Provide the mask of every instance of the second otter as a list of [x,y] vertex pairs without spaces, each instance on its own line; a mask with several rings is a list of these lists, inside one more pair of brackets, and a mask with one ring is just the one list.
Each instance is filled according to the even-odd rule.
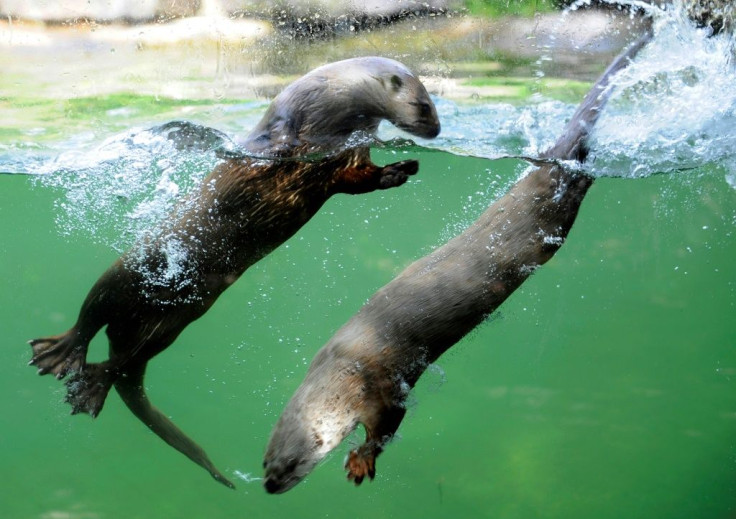
[[573,169],[566,169],[561,161],[585,162],[588,137],[612,90],[608,88],[614,75],[628,64],[651,37],[648,31],[616,59],[590,90],[557,142],[542,155],[537,167],[519,180],[506,194],[497,200],[467,229],[425,257],[419,259],[374,294],[350,320],[317,352],[302,382],[286,406],[273,429],[264,458],[264,488],[270,493],[285,493],[301,481],[361,423],[365,429],[365,442],[349,452],[345,463],[348,479],[357,484],[376,475],[376,459],[394,436],[405,415],[408,394],[427,367],[483,321],[540,266],[549,260],[563,243],[574,222],[581,203],[594,179]]
[[[130,410],[165,441],[208,471],[216,480],[230,487],[234,486],[213,464],[204,451],[149,402],[142,385],[148,360],[170,346],[187,325],[203,315],[223,292],[249,267],[297,232],[334,193],[358,194],[402,185],[419,167],[412,159],[380,167],[371,163],[368,147],[341,149],[355,130],[373,134],[383,118],[420,137],[436,137],[440,128],[436,111],[423,85],[404,65],[385,58],[358,58],[320,67],[293,83],[274,100],[261,122],[243,144],[246,149],[262,158],[245,157],[224,161],[204,180],[200,188],[180,204],[160,229],[119,258],[96,282],[83,303],[76,325],[63,334],[30,341],[34,355],[29,363],[38,367],[39,374],[53,374],[60,379],[69,375],[66,399],[75,414],[83,412],[97,417],[113,384]],[[99,363],[86,363],[89,341],[105,326],[109,341],[110,359]],[[312,153],[329,154],[315,161],[300,161],[299,157]],[[263,156],[290,160],[263,160]]]

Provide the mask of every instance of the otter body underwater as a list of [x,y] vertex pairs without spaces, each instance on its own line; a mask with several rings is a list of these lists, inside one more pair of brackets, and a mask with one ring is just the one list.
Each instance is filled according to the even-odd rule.
[[587,140],[610,94],[612,77],[627,66],[652,35],[649,31],[617,57],[591,89],[554,145],[541,155],[539,163],[498,199],[467,229],[423,258],[418,259],[372,296],[352,318],[345,323],[315,355],[304,378],[283,411],[273,429],[264,458],[264,488],[270,493],[284,493],[299,483],[361,423],[365,428],[365,442],[350,451],[345,462],[348,479],[357,484],[376,475],[376,459],[394,437],[407,411],[407,396],[426,368],[481,323],[539,267],[548,261],[564,242],[593,178],[564,166],[564,161],[584,162],[588,155]]
[[[218,482],[234,487],[211,462],[206,453],[149,402],[142,384],[148,360],[170,346],[188,324],[202,316],[218,298],[245,270],[289,238],[311,218],[331,195],[338,193],[358,194],[398,186],[419,169],[417,161],[408,160],[381,167],[371,164],[368,146],[346,148],[346,140],[357,131],[372,135],[383,118],[419,137],[433,138],[440,132],[435,108],[421,82],[402,64],[385,58],[359,58],[322,66],[288,86],[272,103],[263,118],[243,144],[246,151],[260,156],[231,158],[218,165],[195,192],[182,201],[160,228],[120,257],[95,283],[82,305],[77,322],[64,334],[29,341],[34,352],[30,364],[37,367],[39,374],[52,374],[61,379],[68,376],[66,401],[71,404],[73,414],[84,412],[96,417],[113,385],[129,409],[161,438],[207,470]],[[109,359],[99,363],[86,363],[88,343],[104,326],[109,340]],[[302,161],[298,158],[311,153],[326,154],[314,161]]]

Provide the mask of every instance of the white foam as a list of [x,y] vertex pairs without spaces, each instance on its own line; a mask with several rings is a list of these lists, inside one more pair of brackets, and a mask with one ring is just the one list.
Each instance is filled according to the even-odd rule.
[[218,161],[214,151],[210,152],[177,150],[170,139],[147,130],[137,128],[109,138],[96,148],[70,151],[61,154],[54,160],[44,164],[34,178],[41,184],[62,190],[62,195],[56,203],[59,210],[57,225],[63,234],[76,234],[82,231],[94,240],[111,246],[120,253],[145,235],[170,212],[175,203],[186,193],[196,186]]
[[633,62],[614,79],[612,96],[593,132],[591,143],[591,156],[586,169],[595,176],[617,176],[633,178],[697,168],[704,165],[718,164],[732,179],[736,162],[736,68],[733,61],[734,41],[727,33],[710,37],[708,30],[697,28],[677,10],[672,8],[659,12],[654,26],[655,37]]

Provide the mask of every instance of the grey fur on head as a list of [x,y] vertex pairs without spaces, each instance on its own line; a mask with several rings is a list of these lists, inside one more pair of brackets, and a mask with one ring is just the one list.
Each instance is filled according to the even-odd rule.
[[319,67],[291,84],[276,97],[259,123],[242,144],[252,153],[287,156],[298,148],[302,152],[328,152],[340,147],[357,131],[373,136],[381,120],[386,119],[399,128],[419,137],[433,138],[440,132],[440,125],[435,107],[422,83],[406,66],[394,60],[380,57],[364,57],[344,60]]

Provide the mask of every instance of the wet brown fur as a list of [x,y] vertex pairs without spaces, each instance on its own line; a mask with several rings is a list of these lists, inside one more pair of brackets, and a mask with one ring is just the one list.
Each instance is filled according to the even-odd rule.
[[[312,161],[292,160],[261,160],[249,157],[228,160],[219,165],[193,194],[181,202],[163,225],[121,257],[94,284],[83,304],[76,324],[64,334],[30,341],[33,352],[31,363],[42,374],[52,374],[60,379],[67,377],[67,399],[74,414],[82,412],[97,417],[113,384],[130,410],[164,440],[207,470],[220,483],[233,486],[214,466],[204,451],[149,402],[142,383],[148,361],[171,344],[188,324],[202,316],[225,290],[249,267],[297,232],[320,208],[329,197],[337,193],[359,194],[401,185],[418,170],[418,162],[410,160],[381,167],[372,164],[367,146],[334,153]],[[426,118],[404,106],[414,96],[423,103],[431,103],[422,85],[401,65],[386,59],[357,60],[357,68],[372,71],[376,65],[407,75],[404,84],[413,90],[400,92],[405,102],[395,101],[404,123],[411,130],[411,113],[416,113],[417,131],[436,135],[440,128],[433,105]],[[325,142],[327,127],[319,128],[319,136],[312,126],[303,126],[290,135],[289,146],[278,143],[276,155],[297,158],[315,151],[326,152],[309,139]],[[109,342],[109,359],[100,363],[86,363],[89,341],[105,326]],[[275,100],[282,118],[297,118],[300,107]],[[374,131],[381,118],[392,113],[387,108],[382,115],[362,122],[361,130]],[[260,151],[267,150],[267,139],[280,135],[272,131],[259,139]],[[328,93],[323,93],[323,111],[333,110]],[[330,141],[329,146],[344,143],[344,138]],[[269,114],[258,128],[268,127]],[[356,97],[351,103],[359,107],[361,99]],[[375,89],[376,85],[366,84],[360,88]],[[178,251],[179,259],[173,258],[171,250]],[[334,79],[349,84],[353,79]]]
[[[130,384],[141,384],[147,361],[171,344],[188,324],[203,315],[225,289],[238,279],[245,270],[291,236],[309,220],[332,194],[340,192],[357,194],[401,184],[417,170],[417,163],[411,160],[379,168],[370,162],[367,148],[346,151],[315,163],[260,161],[249,159],[226,162],[215,169],[174,221],[169,221],[157,238],[134,249],[115,262],[93,287],[83,304],[77,324],[63,335],[31,341],[34,355],[31,362],[43,374],[52,374],[60,378],[71,375],[66,384],[73,413],[85,412],[97,417],[112,384],[125,393]],[[143,272],[159,273],[168,266],[164,247],[172,240],[184,242],[188,254],[182,275],[161,286],[150,282]],[[97,364],[85,364],[88,343],[105,324],[110,346],[110,360]],[[215,479],[225,481],[220,473]]]

